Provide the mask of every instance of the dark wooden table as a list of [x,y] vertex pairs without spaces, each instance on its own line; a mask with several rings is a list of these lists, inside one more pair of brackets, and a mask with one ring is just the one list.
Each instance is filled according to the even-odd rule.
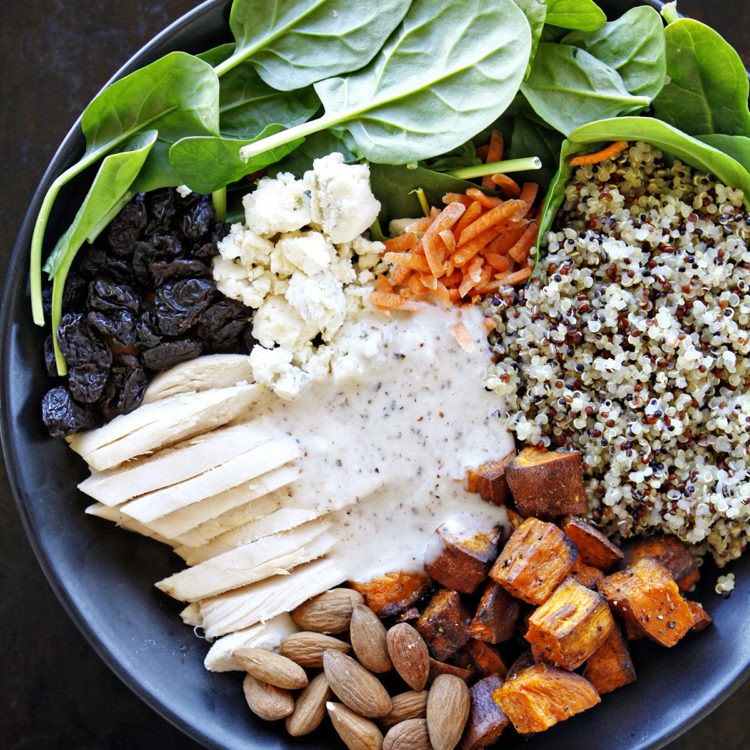
[[[0,463],[0,747],[11,750],[155,748],[188,750],[197,746],[136,698],[102,663],[64,613],[44,579],[24,535]],[[153,34],[198,3],[193,0],[91,0],[65,3],[61,0],[0,0],[0,132],[2,136],[0,224],[5,230],[0,243],[0,276],[4,277],[12,246],[33,192],[51,156],[80,111],[114,71]],[[721,707],[671,746],[669,750],[745,750],[750,747],[750,682]],[[741,52],[746,65],[750,64],[750,3],[746,0],[680,0],[680,11],[714,25]]]

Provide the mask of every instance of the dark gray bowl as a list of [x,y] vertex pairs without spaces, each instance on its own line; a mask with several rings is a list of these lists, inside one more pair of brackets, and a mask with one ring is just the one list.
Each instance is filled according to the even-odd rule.
[[[83,152],[83,141],[76,125],[56,153],[35,195],[16,244],[8,272],[0,322],[1,345],[5,354],[0,375],[0,394],[3,447],[11,487],[30,542],[49,581],[66,610],[100,656],[124,682],[150,706],[197,741],[214,748],[285,748],[293,746],[323,748],[333,746],[329,733],[291,741],[279,727],[254,720],[244,702],[239,674],[210,675],[201,664],[207,647],[178,619],[179,606],[153,589],[153,582],[181,567],[175,557],[163,546],[121,531],[106,522],[82,515],[87,501],[74,487],[86,474],[85,465],[61,442],[48,439],[39,419],[39,402],[48,385],[41,357],[43,333],[31,323],[27,291],[28,252],[33,220],[50,181]],[[633,650],[639,680],[605,698],[602,705],[527,742],[505,738],[505,747],[577,749],[583,744],[614,750],[659,747],[679,735],[722,701],[750,675],[750,562],[747,558],[730,567],[737,575],[738,587],[729,600],[716,596],[710,588],[716,572],[708,572],[695,597],[704,603],[716,622],[714,627],[681,643],[672,653],[648,643],[637,642]],[[164,31],[127,63],[114,77],[122,76],[173,49],[200,50],[226,39],[229,0],[209,0]],[[55,236],[75,210],[85,187],[76,182],[61,194],[50,222],[48,236]],[[602,3],[616,14],[633,5],[627,2]]]

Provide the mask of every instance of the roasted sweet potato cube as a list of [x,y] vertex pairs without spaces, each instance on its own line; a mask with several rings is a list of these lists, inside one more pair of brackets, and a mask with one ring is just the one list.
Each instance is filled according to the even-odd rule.
[[497,556],[497,551],[502,529],[493,519],[477,517],[467,513],[461,513],[450,517],[438,527],[428,542],[424,558],[424,568],[428,575],[436,582],[448,588],[467,594],[472,594],[484,579]]
[[405,610],[429,591],[430,583],[428,577],[420,573],[408,573],[401,571],[395,571],[376,577],[365,583],[350,581],[349,586],[363,595],[366,605],[380,617],[385,617],[395,615]]
[[467,479],[468,491],[478,493],[483,499],[492,504],[500,506],[505,505],[510,498],[510,494],[505,476],[505,469],[507,465],[515,456],[515,450],[501,459],[487,462],[474,469],[467,469]]
[[511,531],[514,531],[523,523],[524,517],[522,516],[511,508],[507,508],[507,513]]
[[546,664],[536,664],[521,671],[512,680],[507,680],[493,692],[493,697],[519,733],[526,734],[544,731],[560,721],[563,721],[599,703],[600,698],[595,688],[584,677]]
[[600,695],[614,690],[636,680],[636,675],[627,644],[619,628],[615,627],[602,645],[588,660],[582,675],[596,688]]
[[428,689],[436,677],[441,674],[450,674],[458,677],[468,684],[472,682],[477,675],[475,670],[467,666],[465,667],[440,661],[430,657],[428,679],[426,685]]
[[648,555],[654,557],[668,569],[682,591],[690,591],[698,581],[700,577],[699,569],[685,546],[676,536],[663,535],[647,539],[643,539],[630,543],[623,548],[625,566],[629,566]]
[[507,672],[507,668],[502,658],[498,652],[485,642],[473,639],[470,639],[468,643],[463,647],[462,652],[468,656],[471,664],[479,675],[486,677],[490,675],[498,674],[503,678]]
[[587,511],[587,502],[583,484],[580,452],[565,453],[542,450],[530,446],[523,449],[506,467],[505,474],[516,508],[521,515],[548,517],[571,515],[581,515]]
[[562,580],[566,577],[577,557],[577,551],[571,540],[555,525],[535,518],[527,518],[513,533],[490,571],[491,578],[501,585],[514,596],[532,604],[542,604]]
[[600,594],[587,588],[569,577],[557,588],[544,604],[537,608],[530,618],[528,632],[525,637],[528,642],[537,647],[542,660],[569,670],[576,669],[598,650],[616,626],[606,599]]
[[502,678],[496,675],[491,675],[479,681],[470,688],[471,707],[469,716],[460,745],[460,750],[478,750],[494,743],[510,723],[509,719],[492,697],[494,691],[502,685]]
[[451,656],[468,642],[471,617],[461,601],[457,591],[446,589],[440,589],[434,594],[425,610],[415,624],[415,628],[421,634],[428,646],[431,655],[436,659],[442,661]]
[[599,583],[599,591],[605,596],[613,610],[627,621],[639,625],[649,637],[667,647],[675,645],[693,626],[693,616],[687,603],[682,597],[678,587],[668,569],[652,556],[642,558],[622,571],[612,574]]
[[646,633],[638,623],[624,620],[625,634],[628,641],[638,640],[646,637]]
[[595,527],[579,518],[568,516],[560,524],[561,529],[571,539],[578,549],[579,559],[582,563],[598,568],[606,572],[616,563],[623,558],[623,552]]
[[528,649],[520,654],[508,669],[504,679],[510,680],[526,668],[534,665],[537,661],[534,657],[532,649]]
[[470,634],[472,638],[494,644],[500,643],[508,640],[513,636],[520,613],[520,604],[500,585],[490,580],[486,585],[474,617],[470,625]]
[[570,571],[569,576],[575,579],[584,586],[591,589],[596,589],[598,584],[606,575],[600,569],[590,565],[584,564],[578,557]]
[[694,622],[692,630],[696,632],[699,632],[705,629],[712,624],[712,619],[711,617],[700,603],[691,600],[687,600],[687,603],[693,616]]

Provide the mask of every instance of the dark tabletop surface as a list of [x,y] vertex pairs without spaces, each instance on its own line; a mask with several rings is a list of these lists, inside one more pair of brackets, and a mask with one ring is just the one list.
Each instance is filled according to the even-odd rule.
[[[104,665],[69,620],[49,588],[27,542],[8,488],[4,468],[0,463],[0,747],[16,750],[45,748],[179,748],[186,750],[199,747],[141,703]],[[53,152],[84,106],[122,63],[156,32],[198,3],[193,0],[90,0],[66,3],[62,0],[0,0],[0,186],[0,226],[5,227],[0,243],[0,278],[4,277],[13,244],[32,194]],[[671,745],[669,750],[745,750],[750,747],[750,681],[716,711]],[[680,0],[679,11],[714,25],[739,50],[746,65],[750,65],[750,2],[746,0]]]

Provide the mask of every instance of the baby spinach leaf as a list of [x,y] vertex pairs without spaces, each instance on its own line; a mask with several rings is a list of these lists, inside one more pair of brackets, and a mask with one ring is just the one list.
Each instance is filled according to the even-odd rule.
[[255,0],[233,0],[229,23],[236,45],[233,54],[215,68],[220,77],[244,60],[250,60],[266,83],[278,90],[290,90],[303,87],[321,79],[355,70],[369,63],[391,33],[399,24],[409,8],[409,0],[380,0],[376,2],[362,2],[358,0],[268,0],[262,3]]
[[467,0],[461,3],[446,3],[442,0],[415,0],[402,24],[371,63],[364,69],[348,76],[329,79],[316,83],[314,87],[325,107],[325,115],[242,150],[244,159],[289,140],[328,128],[345,133],[347,146],[371,161],[395,164],[413,162],[448,151],[464,142],[499,116],[513,99],[525,71],[530,52],[531,36],[527,19],[512,0]]
[[401,218],[422,216],[422,210],[416,192],[416,188],[422,188],[428,203],[432,206],[443,206],[442,197],[448,192],[464,193],[468,188],[479,187],[474,183],[421,167],[412,168],[408,166],[370,163],[370,182],[373,193],[381,204],[381,211],[378,218],[382,227],[386,228],[391,220]]
[[653,104],[655,116],[692,135],[715,133],[734,135],[750,135],[750,113],[748,109],[748,76],[739,55],[718,33],[697,21],[690,19],[680,19],[668,25],[665,31],[668,81]]
[[30,276],[32,311],[35,324],[42,325],[44,320],[41,296],[41,264],[44,233],[51,208],[62,186],[74,177],[137,134],[150,129],[157,129],[162,138],[177,137],[187,134],[207,134],[218,133],[218,112],[219,82],[211,66],[195,57],[182,52],[174,52],[140,69],[109,86],[92,101],[82,115],[81,125],[86,142],[86,149],[82,158],[57,177],[52,183],[42,203],[35,225],[31,243]]
[[291,173],[297,178],[301,178],[305,171],[309,170],[314,159],[323,157],[334,152],[342,153],[346,162],[351,163],[356,161],[360,158],[348,149],[342,141],[329,131],[322,131],[313,134],[306,138],[302,144],[268,170],[270,175],[285,172]]
[[476,154],[476,149],[472,140],[467,142],[452,150],[434,159],[428,159],[419,165],[434,171],[443,172],[448,172],[465,167],[482,164],[482,160]]
[[626,88],[631,94],[647,96],[652,99],[657,96],[664,84],[666,75],[666,47],[664,27],[659,13],[649,6],[639,6],[629,10],[618,19],[604,24],[596,30],[589,32],[573,31],[563,38],[562,42],[580,47],[616,70],[620,75]]
[[513,0],[526,16],[530,27],[532,38],[532,44],[529,62],[528,73],[539,43],[545,23],[548,5],[547,0]]
[[713,134],[696,136],[701,141],[721,151],[730,156],[737,161],[744,167],[750,171],[750,137],[737,135]]
[[555,216],[565,197],[565,189],[572,176],[574,169],[569,163],[571,158],[587,149],[587,144],[579,143],[574,143],[565,138],[561,146],[557,169],[549,186],[541,211],[539,229],[535,247],[536,251],[535,258],[535,272],[538,265],[541,246],[546,233],[551,227]]
[[[149,130],[136,136],[127,143],[122,152],[109,155],[102,162],[91,186],[71,225],[61,238],[44,267],[53,280],[51,319],[53,333],[57,330],[62,316],[62,304],[63,292],[68,272],[79,249],[87,241],[92,242],[106,225],[106,220],[111,219],[115,211],[120,210],[131,194],[130,187],[143,165],[156,140],[157,130]],[[52,336],[58,374],[65,375],[66,363],[58,349],[56,337]]]
[[557,169],[558,156],[563,138],[561,134],[556,131],[541,125],[519,113],[515,118],[509,147],[506,153],[506,158],[515,159],[532,154],[540,158],[542,162],[542,169],[518,173],[513,176],[515,180],[521,182],[525,181],[538,182],[543,190],[550,183]]
[[[176,142],[169,151],[170,163],[182,182],[196,192],[203,194],[210,194],[281,159],[302,143],[301,139],[290,141],[274,149],[268,150],[248,161],[242,161],[239,157],[240,149],[254,142],[253,140],[227,138],[216,136],[197,136],[184,138]],[[266,127],[257,138],[261,139],[284,130],[283,125],[273,124]]]
[[548,0],[547,4],[546,23],[564,28],[585,31],[592,31],[600,27],[606,20],[606,14],[591,0]]
[[588,122],[621,114],[637,112],[650,104],[650,98],[630,94],[616,71],[584,50],[569,45],[541,42],[533,64],[531,73],[521,87],[522,92],[536,113],[554,128],[565,134]]
[[649,117],[621,117],[587,124],[568,135],[569,140],[576,143],[588,143],[600,141],[629,140],[641,140],[671,154],[688,164],[713,175],[724,184],[744,191],[746,205],[750,205],[750,171],[729,155],[712,146],[657,119]]

